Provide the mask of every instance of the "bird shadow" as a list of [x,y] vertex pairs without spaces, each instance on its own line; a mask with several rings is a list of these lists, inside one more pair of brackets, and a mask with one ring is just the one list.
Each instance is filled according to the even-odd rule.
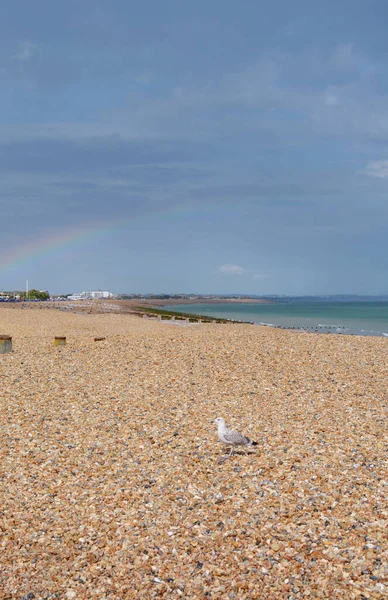
[[235,457],[246,456],[254,455],[257,453],[254,451],[234,451],[234,452],[231,456],[229,453],[225,454],[219,458],[219,464],[221,464],[226,461]]

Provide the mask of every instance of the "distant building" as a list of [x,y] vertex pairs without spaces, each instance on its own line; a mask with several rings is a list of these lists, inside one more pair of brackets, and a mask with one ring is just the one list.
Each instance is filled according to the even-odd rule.
[[80,293],[76,293],[68,297],[69,300],[80,300],[97,299],[101,299],[114,298],[115,296],[112,292],[108,291],[105,291],[100,290],[96,291],[84,291]]

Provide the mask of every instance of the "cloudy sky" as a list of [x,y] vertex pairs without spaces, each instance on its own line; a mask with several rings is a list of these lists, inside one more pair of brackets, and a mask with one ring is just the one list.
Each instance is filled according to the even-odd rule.
[[21,289],[28,277],[31,286],[62,293],[94,288],[133,292],[201,292],[271,294],[388,293],[388,37],[386,33],[388,10],[386,0],[327,0],[323,2],[276,0],[162,0],[68,0],[58,3],[50,0],[5,0],[0,7],[0,212],[1,218],[0,289]]

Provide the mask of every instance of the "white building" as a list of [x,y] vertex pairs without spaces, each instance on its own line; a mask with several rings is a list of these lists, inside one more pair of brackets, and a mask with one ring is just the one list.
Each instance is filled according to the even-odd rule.
[[97,291],[84,291],[80,293],[76,293],[71,296],[68,297],[69,300],[74,300],[95,299],[102,299],[113,298],[116,296],[111,292],[109,291],[105,291],[99,290]]

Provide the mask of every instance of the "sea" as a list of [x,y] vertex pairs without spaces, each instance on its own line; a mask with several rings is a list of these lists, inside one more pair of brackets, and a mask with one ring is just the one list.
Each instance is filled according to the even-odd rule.
[[309,332],[388,337],[388,302],[279,302],[261,304],[257,303],[208,303],[165,306],[166,310],[212,316],[241,321],[245,321],[265,326],[308,331]]

